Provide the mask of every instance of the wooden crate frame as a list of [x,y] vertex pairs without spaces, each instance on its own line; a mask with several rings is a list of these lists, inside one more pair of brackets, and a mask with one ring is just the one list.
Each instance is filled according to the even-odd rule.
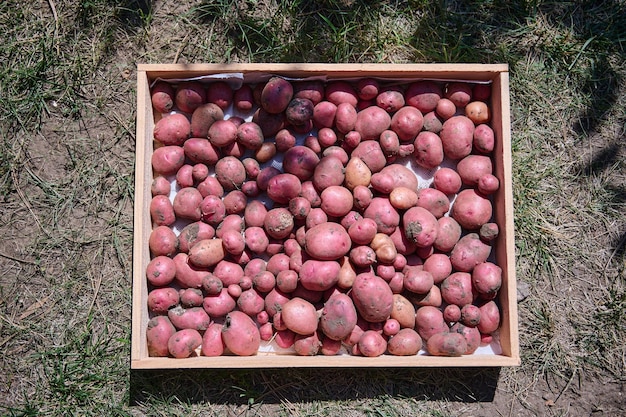
[[[139,64],[137,70],[137,118],[133,264],[131,362],[131,369],[198,368],[266,368],[303,367],[491,367],[516,366],[520,365],[515,269],[515,258],[511,164],[510,114],[508,65],[503,64],[294,64]],[[150,259],[148,240],[152,226],[149,211],[152,178],[151,157],[153,150],[153,129],[155,123],[149,88],[151,82],[158,78],[184,78],[223,73],[243,73],[245,77],[268,73],[297,78],[323,75],[329,79],[380,77],[395,79],[421,79],[487,81],[492,82],[492,96],[491,100],[492,118],[491,125],[497,138],[493,155],[494,173],[500,180],[501,188],[494,196],[494,217],[501,229],[495,244],[495,262],[503,269],[503,282],[499,294],[502,322],[500,333],[501,354],[477,354],[458,357],[440,357],[421,355],[407,357],[387,355],[374,358],[343,355],[337,356],[311,356],[281,355],[260,353],[250,357],[224,356],[181,359],[148,357],[146,334],[148,320],[147,299],[148,290],[144,272]]]

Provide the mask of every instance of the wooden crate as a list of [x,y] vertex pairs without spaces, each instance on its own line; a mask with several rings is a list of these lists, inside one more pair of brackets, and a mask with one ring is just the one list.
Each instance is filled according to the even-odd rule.
[[[480,64],[293,64],[209,64],[139,65],[137,75],[137,118],[134,232],[133,283],[131,369],[190,368],[261,368],[306,367],[486,367],[515,366],[520,365],[518,335],[518,323],[514,253],[513,196],[512,192],[509,87],[508,65],[502,64],[485,65]],[[494,196],[494,215],[501,231],[495,243],[495,261],[503,270],[503,283],[499,295],[502,317],[500,333],[501,354],[476,354],[453,358],[421,355],[406,357],[386,355],[375,358],[344,355],[307,357],[262,353],[247,357],[228,356],[181,359],[148,357],[145,333],[149,317],[146,303],[148,290],[145,275],[145,269],[150,259],[148,240],[152,226],[149,211],[151,196],[150,188],[152,180],[151,157],[153,150],[153,130],[155,122],[149,89],[150,83],[157,78],[177,79],[223,73],[242,73],[247,78],[269,73],[294,78],[325,76],[328,80],[350,78],[376,77],[401,80],[422,79],[482,81],[492,81],[492,126],[496,136],[496,146],[494,152],[494,173],[500,180],[501,188]]]

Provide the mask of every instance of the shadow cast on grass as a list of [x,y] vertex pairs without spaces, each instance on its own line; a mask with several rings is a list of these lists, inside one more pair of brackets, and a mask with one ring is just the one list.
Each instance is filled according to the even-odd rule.
[[411,369],[376,368],[362,369],[345,368],[337,369],[288,369],[231,370],[132,370],[130,381],[130,406],[157,399],[191,404],[200,403],[239,405],[265,403],[274,404],[286,402],[342,401],[364,398],[393,397],[420,400],[442,400],[472,403],[493,401],[501,368],[455,368]]

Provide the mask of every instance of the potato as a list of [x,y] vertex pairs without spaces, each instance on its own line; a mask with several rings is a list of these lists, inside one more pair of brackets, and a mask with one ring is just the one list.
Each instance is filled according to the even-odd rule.
[[268,236],[275,239],[284,239],[290,235],[294,228],[294,222],[293,217],[289,211],[289,210],[283,207],[277,207],[269,211],[265,217],[264,222],[264,228]]
[[287,328],[297,334],[304,335],[309,335],[315,332],[318,326],[318,316],[315,307],[311,302],[299,297],[294,297],[282,306],[281,315],[283,322]]
[[195,351],[202,343],[202,337],[198,331],[194,329],[184,329],[178,331],[172,335],[168,341],[168,349],[171,356],[175,358],[187,358],[196,355]]
[[157,174],[153,179],[151,186],[151,193],[153,197],[158,195],[169,196],[171,191],[171,186],[170,181],[163,176]]
[[257,314],[264,310],[265,304],[264,300],[261,294],[254,288],[249,288],[251,289],[244,290],[238,298],[237,301],[237,306],[239,310],[243,312],[249,316],[253,317]]
[[490,242],[494,240],[498,237],[499,233],[499,228],[497,223],[484,223],[479,230],[479,235],[481,239],[486,242]]
[[390,354],[398,356],[407,356],[416,355],[422,347],[422,340],[418,333],[414,330],[409,328],[402,329],[388,341],[387,348]]
[[204,333],[202,338],[201,355],[210,357],[221,356],[224,352],[226,346],[225,345],[222,338],[222,329],[223,325],[219,323],[211,323]]
[[465,115],[477,125],[484,123],[488,123],[490,120],[490,113],[487,104],[481,101],[474,101],[467,104],[465,108]]
[[350,261],[358,268],[364,268],[369,266],[375,263],[377,259],[375,251],[371,247],[363,245],[364,246],[353,246],[349,254]]
[[376,331],[372,330],[368,330],[363,333],[359,339],[358,344],[358,349],[360,353],[364,356],[369,357],[376,357],[380,356],[386,352],[387,346],[387,342],[383,336]]
[[197,138],[207,138],[208,132],[211,125],[216,121],[224,119],[224,112],[220,107],[213,103],[206,103],[196,108],[193,112],[190,125],[191,131],[191,136]]
[[387,162],[379,142],[374,140],[366,140],[359,143],[357,147],[352,152],[351,156],[361,159],[372,173],[380,172],[386,166]]
[[315,167],[312,181],[317,190],[321,191],[331,186],[340,186],[344,181],[344,166],[340,159],[335,156],[323,156],[320,161],[319,164]]
[[476,186],[481,177],[488,174],[492,174],[493,169],[491,160],[488,156],[480,155],[468,155],[457,163],[456,171],[461,178],[463,184],[469,186]]
[[241,356],[250,356],[256,354],[260,346],[260,333],[254,321],[247,315],[240,311],[233,311],[227,314],[222,329],[222,339],[227,349],[236,355]]
[[253,285],[256,290],[261,293],[265,294],[271,291],[275,288],[276,284],[276,279],[274,274],[268,271],[265,271],[258,274],[253,277]]
[[473,299],[471,280],[471,275],[466,272],[454,272],[445,279],[441,284],[441,294],[444,301],[449,304],[454,304],[461,307],[467,304],[471,304]]
[[181,82],[176,89],[175,100],[176,106],[182,111],[186,113],[192,114],[194,110],[206,102],[206,91],[204,85],[199,82],[193,81],[186,82]]
[[212,321],[204,309],[200,307],[184,308],[180,306],[177,306],[168,310],[168,317],[173,325],[179,330],[186,329],[194,329],[200,331],[204,331]]
[[453,160],[458,160],[470,154],[472,149],[474,128],[473,122],[465,116],[454,116],[446,120],[443,124],[443,128],[439,135],[443,146],[444,155]]
[[362,185],[357,185],[353,190],[353,198],[354,208],[361,211],[366,209],[370,205],[373,198],[373,193],[371,189],[366,186]]
[[153,223],[160,226],[162,225],[169,226],[175,222],[176,218],[172,204],[168,196],[161,195],[155,195],[151,200],[149,210],[151,218]]
[[386,130],[381,133],[379,140],[380,145],[382,151],[386,158],[392,158],[397,156],[399,152],[400,148],[400,142],[397,133],[392,130]]
[[316,153],[309,148],[302,146],[295,146],[284,153],[283,165],[283,169],[285,173],[293,174],[302,181],[306,181],[312,178],[315,168],[320,161],[320,159]]
[[179,188],[193,187],[194,183],[192,173],[193,168],[191,165],[185,164],[177,171],[176,176],[176,183]]
[[365,210],[363,214],[363,217],[373,219],[377,224],[377,229],[379,233],[391,234],[400,223],[400,215],[392,205],[387,198],[379,197],[374,197],[371,202]]
[[444,167],[440,167],[435,173],[433,177],[433,184],[434,188],[442,192],[447,195],[455,194],[461,189],[462,183],[461,177],[459,175],[456,171],[450,168]]
[[321,207],[328,216],[335,217],[341,217],[346,215],[352,210],[353,204],[353,200],[352,193],[347,188],[337,185],[332,185],[324,189],[320,194],[321,200]]
[[434,280],[433,276],[430,272],[415,268],[407,268],[404,274],[404,280],[403,285],[405,289],[414,293],[423,294],[428,293],[434,284]]
[[213,274],[208,271],[204,277],[203,276],[202,283],[202,290],[208,295],[215,295],[220,294],[224,286],[223,282],[219,278]]
[[434,110],[435,110],[438,101],[443,95],[442,89],[440,85],[433,81],[417,81],[408,86],[405,92],[405,97],[407,105],[413,106],[425,114]]
[[445,307],[445,308],[443,312],[444,319],[448,324],[458,322],[461,318],[461,311],[460,307],[454,304],[450,304]]
[[283,112],[286,110],[294,94],[293,87],[290,82],[283,78],[275,76],[270,78],[266,84],[265,84],[261,93],[261,107],[270,114],[277,114]]
[[302,197],[294,197],[289,202],[289,210],[295,220],[303,220],[308,217],[311,210],[311,204],[306,198]]
[[185,159],[185,150],[179,146],[164,146],[155,149],[151,158],[151,164],[153,169],[156,174],[160,174],[165,176],[174,174],[184,165]]
[[282,173],[284,174],[279,174],[273,177],[268,181],[267,188],[267,196],[277,203],[282,204],[287,204],[292,199],[300,195],[301,191],[301,183],[297,176],[289,173]]
[[349,335],[357,324],[357,312],[352,300],[348,295],[341,293],[336,293],[328,298],[323,307],[320,320],[320,328],[326,337],[332,340],[340,341]]
[[322,343],[317,332],[315,332],[309,335],[296,335],[293,345],[294,350],[298,356],[312,356],[317,355],[322,345]]
[[379,173],[390,175],[393,179],[393,184],[394,188],[401,187],[405,187],[417,191],[418,187],[418,179],[414,172],[405,166],[397,163],[386,165]]
[[189,138],[183,145],[185,156],[195,163],[203,163],[209,166],[212,166],[216,164],[220,158],[220,154],[219,149],[206,139],[202,138]]
[[442,192],[433,188],[424,188],[419,190],[418,197],[417,207],[423,207],[435,216],[436,219],[443,217],[450,210],[450,202],[447,196]]
[[207,88],[207,102],[216,104],[218,106],[225,111],[233,102],[234,93],[230,86],[226,82],[222,81],[216,81],[209,84]]
[[152,230],[149,239],[149,246],[150,252],[154,257],[162,255],[171,257],[178,251],[178,238],[170,227],[166,226],[158,226]]
[[372,274],[361,274],[356,277],[352,287],[352,291],[351,295],[357,310],[364,319],[370,322],[383,322],[389,318],[393,307],[393,294],[390,288],[385,281],[381,278]]
[[369,168],[360,158],[353,156],[348,162],[345,168],[345,186],[350,190],[354,190],[358,185],[368,187],[370,184],[372,174]]
[[500,324],[500,311],[497,304],[493,300],[485,303],[479,306],[480,314],[481,319],[477,327],[481,334],[492,334],[499,328]]
[[453,204],[450,215],[464,228],[470,230],[477,230],[484,224],[489,222],[492,216],[492,205],[489,199],[479,194],[473,189],[466,189],[459,192]]
[[382,132],[390,128],[391,124],[391,117],[388,112],[377,106],[372,106],[358,112],[354,130],[360,134],[362,141],[374,140],[378,140]]
[[464,336],[458,333],[438,333],[429,338],[426,344],[426,348],[429,354],[435,356],[441,356],[458,357],[463,355],[467,350],[467,342]]
[[353,265],[349,261],[349,257],[345,256],[339,260],[341,268],[338,274],[337,281],[337,286],[343,289],[347,289],[351,288],[357,275]]
[[197,268],[189,263],[187,254],[182,252],[175,255],[173,258],[176,268],[176,272],[175,283],[182,288],[201,288],[203,280],[207,273],[206,269]]
[[389,199],[390,203],[395,209],[400,210],[406,210],[417,205],[418,201],[418,197],[417,193],[413,190],[406,187],[400,186],[393,189],[389,195]]
[[263,133],[264,137],[272,137],[276,135],[279,131],[285,128],[285,117],[283,112],[277,114],[271,113],[262,108],[260,108],[254,113],[251,121],[257,124],[261,129]]
[[231,190],[240,188],[246,178],[246,172],[242,163],[237,157],[227,156],[220,159],[215,165],[215,169],[216,177],[225,190]]
[[322,340],[322,344],[320,348],[320,354],[327,356],[332,356],[337,355],[340,353],[342,346],[342,342],[339,340],[333,340],[325,336]]
[[435,110],[436,114],[444,120],[444,121],[455,115],[457,110],[455,104],[450,100],[446,98],[439,99],[439,101]]
[[202,239],[189,249],[189,262],[194,266],[202,268],[207,268],[215,265],[223,259],[225,255],[221,239],[217,238],[212,239]]
[[434,243],[437,237],[439,228],[437,220],[434,215],[423,207],[412,207],[405,212],[402,219],[403,225],[403,230],[408,240],[415,243],[419,247],[428,247]]
[[162,286],[169,285],[174,280],[176,273],[176,266],[173,260],[166,256],[155,256],[148,264],[146,268],[146,276],[149,283],[155,286]]
[[345,229],[341,225],[330,222],[326,222],[313,227],[306,232],[305,239],[305,250],[310,256],[318,260],[336,260],[344,256],[349,252],[351,245],[350,237]]
[[200,207],[201,219],[206,222],[213,226],[216,226],[222,222],[226,215],[226,209],[224,203],[222,199],[214,195],[207,195],[200,203]]
[[435,284],[441,283],[452,271],[452,265],[449,258],[446,254],[439,253],[435,253],[424,260],[423,270],[431,273]]
[[477,188],[480,193],[484,195],[489,195],[495,193],[500,188],[499,180],[497,177],[491,174],[486,174],[479,178]]
[[254,100],[252,87],[248,84],[243,84],[241,87],[233,92],[233,103],[235,108],[240,111],[244,112],[248,112],[253,108],[254,104]]
[[152,289],[148,294],[147,301],[148,310],[156,314],[167,314],[168,310],[176,306],[179,302],[179,293],[174,288],[168,287],[161,288]]
[[426,306],[441,307],[443,301],[442,300],[441,291],[438,285],[433,285],[428,293],[424,294],[410,293],[406,293],[407,297],[418,307]]
[[390,318],[397,320],[401,328],[411,328],[411,329],[415,327],[415,317],[416,311],[414,305],[406,298],[400,294],[393,294],[393,303],[392,310],[390,314]]
[[362,78],[358,80],[356,87],[356,91],[359,99],[364,100],[372,100],[378,95],[379,91],[379,84],[377,80],[372,78]]
[[456,220],[451,217],[444,216],[437,220],[439,227],[437,237],[433,243],[433,246],[438,250],[442,252],[448,252],[452,250],[460,238],[462,233],[461,227]]
[[442,121],[437,114],[433,111],[426,113],[423,117],[423,130],[435,133],[439,133],[442,128]]
[[333,128],[337,110],[337,105],[334,104],[328,101],[322,101],[315,105],[314,110],[313,118],[314,126],[319,129],[324,128]]
[[355,244],[360,245],[365,245],[369,244],[377,233],[377,226],[376,222],[372,219],[368,218],[362,218],[357,220],[349,226],[348,233],[351,239]]
[[472,304],[465,304],[461,309],[461,315],[460,322],[466,326],[471,327],[476,327],[480,323],[481,315],[480,308]]
[[302,265],[299,271],[299,281],[304,288],[314,291],[324,291],[330,289],[337,283],[341,266],[337,261],[328,261],[306,260]]
[[395,113],[405,105],[405,100],[403,95],[400,89],[396,87],[385,87],[377,96],[375,100],[376,101],[376,105],[391,114]]
[[411,106],[406,106],[399,109],[392,117],[390,127],[397,135],[401,142],[413,142],[423,126],[423,116],[420,110]]
[[238,264],[234,262],[225,259],[220,261],[214,266],[213,270],[213,274],[219,278],[223,283],[225,287],[231,284],[240,284],[244,276],[244,272],[242,267]]
[[171,84],[163,81],[158,81],[151,89],[151,101],[154,108],[157,112],[162,113],[169,113],[173,109],[174,103],[174,98],[175,94],[174,89]]
[[204,298],[203,305],[204,310],[209,314],[209,316],[214,318],[218,317],[222,317],[232,311],[236,306],[236,302],[229,293],[227,288],[223,288],[219,294],[215,295],[208,295]]
[[444,332],[448,332],[448,327],[444,320],[442,311],[438,308],[433,306],[423,306],[417,309],[415,317],[415,328],[424,341],[428,341],[433,335]]
[[450,329],[450,333],[456,333],[462,335],[465,339],[467,344],[467,348],[463,354],[468,355],[473,354],[480,345],[481,343],[481,335],[478,329],[474,327],[468,326],[461,323],[455,323]]
[[492,152],[494,148],[495,140],[495,135],[493,129],[489,125],[485,124],[481,124],[475,127],[473,135],[473,149],[481,153],[486,154]]
[[168,342],[172,335],[176,334],[176,330],[167,316],[155,316],[149,320],[146,331],[148,355],[151,357],[165,357],[169,355]]
[[475,266],[472,271],[472,284],[473,288],[480,296],[483,300],[490,300],[495,298],[502,284],[502,269],[498,266],[490,262],[484,262]]
[[186,219],[194,221],[198,221],[202,218],[203,214],[201,207],[203,200],[201,193],[195,187],[186,187],[179,190],[174,197],[173,210],[176,214],[176,217],[182,219]]
[[439,166],[442,162],[444,157],[444,153],[441,139],[437,134],[426,131],[422,131],[417,136],[414,142],[415,154],[414,152],[416,163],[420,166],[426,169],[431,170]]
[[315,104],[319,103],[323,99],[324,95],[324,83],[319,80],[308,80],[304,81],[296,81],[292,83],[294,91],[294,97],[299,98],[305,98],[311,100]]
[[339,132],[345,134],[353,130],[354,130],[357,118],[357,110],[353,105],[349,103],[344,102],[338,104],[335,116],[335,129]]
[[314,105],[312,101],[306,98],[293,98],[289,103],[285,111],[285,115],[288,122],[295,126],[302,125],[311,120],[313,116],[314,110]]
[[337,80],[339,81],[331,81],[327,83],[325,90],[325,96],[326,100],[338,106],[342,103],[347,103],[356,108],[358,101],[357,93],[353,86],[349,83],[345,81]]
[[375,250],[376,254],[376,258],[379,263],[385,263],[389,264],[393,263],[397,256],[397,250],[390,236],[384,233],[377,233],[372,240],[370,244],[371,248]]
[[472,94],[472,88],[470,84],[465,82],[450,82],[446,88],[445,97],[451,100],[457,107],[462,108],[466,106],[471,100]]

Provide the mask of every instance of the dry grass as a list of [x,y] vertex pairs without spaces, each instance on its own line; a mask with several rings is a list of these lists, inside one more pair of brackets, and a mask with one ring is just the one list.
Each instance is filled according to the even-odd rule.
[[[626,5],[622,2],[477,1],[459,2],[326,0],[319,2],[268,0],[248,1],[50,0],[28,4],[12,0],[0,4],[0,24],[6,37],[0,47],[0,229],[2,233],[0,291],[0,409],[4,415],[404,415],[623,415],[626,331],[626,207],[626,116]],[[530,294],[519,306],[523,366],[504,370],[407,370],[397,371],[347,370],[341,373],[325,370],[130,373],[129,366],[130,298],[135,100],[134,69],[137,63],[222,62],[241,62],[465,62],[506,62],[510,64],[513,125],[515,216],[518,280],[530,286]]]

